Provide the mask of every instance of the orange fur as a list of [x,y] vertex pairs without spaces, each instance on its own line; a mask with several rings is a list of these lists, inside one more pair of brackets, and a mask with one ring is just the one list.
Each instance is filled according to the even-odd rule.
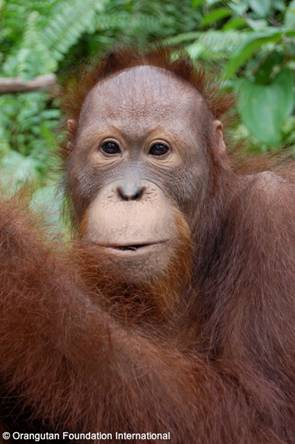
[[[191,237],[179,221],[182,243],[168,274],[161,280],[140,288],[128,287],[105,268],[104,260],[90,247],[78,242],[64,250],[58,245],[44,241],[37,225],[17,201],[2,202],[0,208],[0,339],[1,423],[6,430],[32,431],[123,432],[170,432],[173,444],[293,444],[295,432],[295,189],[291,182],[294,168],[292,163],[281,172],[285,179],[271,173],[265,173],[244,177],[214,164],[214,154],[210,153],[215,186],[211,188],[203,201],[191,202],[196,214],[191,227]],[[80,91],[71,99],[67,98],[70,116],[77,117],[86,94],[97,81],[122,69],[142,63],[150,63],[172,71],[179,77],[194,84],[204,97],[213,115],[218,116],[229,106],[227,101],[212,101],[211,94],[206,92],[204,75],[194,71],[189,61],[169,62],[164,51],[145,56],[124,52],[109,56],[82,81]]]

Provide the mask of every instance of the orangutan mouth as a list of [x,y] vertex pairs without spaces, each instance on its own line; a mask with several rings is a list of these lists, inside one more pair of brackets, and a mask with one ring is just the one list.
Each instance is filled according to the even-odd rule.
[[139,243],[133,243],[121,245],[122,244],[117,244],[101,245],[101,247],[106,248],[109,250],[111,250],[116,253],[117,252],[123,252],[127,253],[142,252],[148,251],[158,247],[168,241],[166,240],[162,240],[160,241],[149,242]]

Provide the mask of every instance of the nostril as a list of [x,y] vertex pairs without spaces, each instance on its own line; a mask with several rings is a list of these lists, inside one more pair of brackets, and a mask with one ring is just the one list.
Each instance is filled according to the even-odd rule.
[[126,195],[123,189],[121,188],[123,187],[118,187],[117,190],[119,197],[123,200],[129,200],[128,195]]
[[145,190],[145,187],[142,187],[136,191],[133,197],[134,200],[139,200],[142,196]]
[[137,200],[141,199],[142,195],[144,194],[145,188],[146,187],[142,187],[131,190],[124,190],[124,188],[120,186],[117,189],[118,194],[121,199],[127,201],[133,200]]

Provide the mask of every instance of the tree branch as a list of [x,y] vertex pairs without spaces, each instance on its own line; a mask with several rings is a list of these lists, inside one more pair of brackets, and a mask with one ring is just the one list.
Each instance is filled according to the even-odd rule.
[[49,74],[45,75],[41,75],[31,80],[25,80],[18,78],[0,78],[0,94],[16,93],[21,92],[27,92],[45,89],[52,88],[56,83],[56,76],[53,74]]

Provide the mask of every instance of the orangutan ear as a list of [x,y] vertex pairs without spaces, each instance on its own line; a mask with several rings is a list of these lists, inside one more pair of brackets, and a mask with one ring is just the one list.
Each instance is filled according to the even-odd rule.
[[72,151],[73,145],[72,141],[73,141],[76,132],[77,126],[77,121],[74,119],[68,119],[67,122],[67,134],[68,138],[67,147],[67,151],[70,152]]
[[226,146],[224,141],[223,130],[223,123],[218,120],[214,120],[213,125],[213,129],[215,136],[215,142],[214,147],[217,155],[224,156],[222,155],[226,154]]
[[67,122],[67,129],[69,137],[70,138],[72,138],[75,134],[77,127],[77,121],[74,119],[68,119]]

